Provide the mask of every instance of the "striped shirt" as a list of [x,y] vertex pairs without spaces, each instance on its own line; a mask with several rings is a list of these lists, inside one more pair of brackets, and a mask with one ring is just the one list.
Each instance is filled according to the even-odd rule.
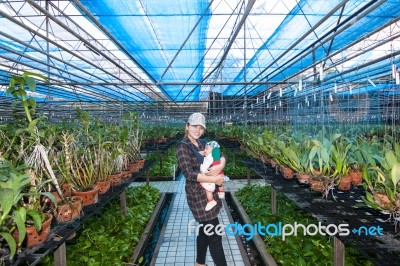
[[185,188],[187,197],[187,201],[190,209],[196,221],[203,222],[211,220],[217,217],[220,210],[222,206],[221,200],[218,198],[217,191],[218,190],[214,191],[214,198],[217,202],[217,206],[208,211],[205,211],[207,200],[206,193],[200,184],[197,180],[197,176],[200,171],[200,163],[192,150],[187,145],[193,146],[195,150],[202,151],[205,147],[198,141],[199,147],[196,147],[188,138],[184,138],[181,143],[178,144],[177,149],[177,158],[179,166],[186,180]]

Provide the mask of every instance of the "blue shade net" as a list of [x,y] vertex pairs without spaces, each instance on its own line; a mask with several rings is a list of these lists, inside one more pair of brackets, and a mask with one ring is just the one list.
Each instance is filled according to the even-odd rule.
[[[346,4],[340,17],[341,8],[330,16],[311,33],[295,46],[291,47],[295,42],[331,11],[333,7],[342,2],[338,0],[301,0],[286,17],[281,24],[257,51],[254,55],[248,62],[246,66],[246,77],[247,81],[282,81],[317,62],[332,53],[343,48],[361,38],[365,33],[374,31],[400,15],[399,1],[395,0],[385,2],[367,15],[356,21],[353,16],[358,13],[362,13],[366,9],[372,5],[375,1],[358,0],[350,1]],[[334,33],[338,23],[345,23],[347,20],[354,20],[354,24],[338,34],[332,39],[323,38],[328,33]],[[244,91],[243,86],[231,85],[223,93],[224,96],[242,95]],[[253,95],[262,91],[267,87],[264,85],[255,85],[247,88],[247,95]],[[243,69],[237,76],[232,78],[236,82],[243,81],[244,75]],[[314,45],[317,47],[315,51],[315,60],[311,51]],[[291,48],[283,57],[279,55]],[[384,66],[389,70],[390,64]],[[275,63],[274,62],[279,56],[279,60]],[[351,74],[347,75],[351,79]]]
[[[82,0],[81,3],[90,13],[94,15],[105,28],[133,58],[153,82],[198,82],[202,78],[204,66],[201,59],[206,49],[206,34],[209,21],[208,1],[155,0],[135,1],[122,0],[118,1],[108,0]],[[176,86],[160,86],[160,90],[171,100],[199,100],[200,87]],[[196,25],[204,12],[205,15],[197,26]],[[191,35],[186,43],[186,38]],[[185,44],[180,50],[183,43]]]

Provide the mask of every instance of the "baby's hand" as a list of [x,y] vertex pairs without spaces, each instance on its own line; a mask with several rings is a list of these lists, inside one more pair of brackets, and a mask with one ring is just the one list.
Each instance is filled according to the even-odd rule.
[[199,151],[199,153],[203,156],[205,156],[205,151],[203,150],[204,151]]

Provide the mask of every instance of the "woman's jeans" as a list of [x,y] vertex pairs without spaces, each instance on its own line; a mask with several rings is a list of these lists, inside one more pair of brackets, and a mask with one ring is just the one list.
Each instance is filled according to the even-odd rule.
[[[210,248],[210,253],[212,258],[214,262],[217,266],[226,266],[227,264],[222,244],[222,236],[215,233],[215,229],[219,222],[218,217],[209,221],[200,222],[201,228],[200,226],[199,232],[197,238],[197,255],[196,262],[200,264],[205,264],[206,255],[208,247]],[[207,230],[208,236],[204,231],[205,226],[209,224],[213,226],[208,226]],[[217,230],[221,232],[221,229]]]

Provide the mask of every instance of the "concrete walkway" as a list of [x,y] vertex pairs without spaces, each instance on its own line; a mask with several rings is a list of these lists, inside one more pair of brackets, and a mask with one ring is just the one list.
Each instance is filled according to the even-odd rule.
[[[150,182],[150,185],[155,187],[162,192],[171,193],[175,193],[173,200],[170,206],[171,210],[160,236],[151,264],[156,266],[163,265],[188,265],[193,266],[195,261],[196,253],[196,240],[193,229],[189,236],[188,225],[192,220],[194,229],[198,224],[194,219],[187,204],[185,189],[185,180],[183,177],[178,181],[170,181]],[[227,262],[229,266],[235,266],[248,265],[247,260],[242,258],[236,238],[232,236],[224,236],[222,238],[223,246]],[[247,184],[247,180],[233,180],[225,183],[225,190],[232,192],[239,189]],[[225,208],[222,208],[219,217],[219,221],[226,225],[231,223]],[[215,265],[208,251],[206,261],[208,266]],[[251,180],[251,184],[265,184],[264,180],[258,179],[256,180]],[[135,182],[130,186],[137,186],[145,184],[144,182]]]

